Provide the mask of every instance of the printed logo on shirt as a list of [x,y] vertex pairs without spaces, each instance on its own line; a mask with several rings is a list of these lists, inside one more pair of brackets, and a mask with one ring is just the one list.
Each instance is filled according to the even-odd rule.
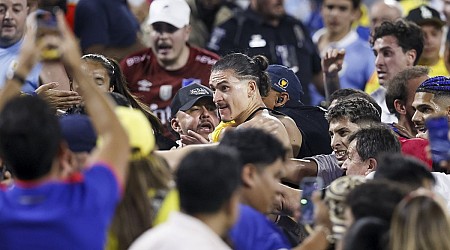
[[226,32],[224,29],[216,27],[213,31],[211,35],[211,38],[208,44],[207,43],[207,47],[213,50],[219,50],[220,48],[219,44],[223,37],[225,36]]
[[172,95],[172,90],[173,86],[171,85],[162,85],[160,88],[159,95],[161,100],[166,101],[171,99]]
[[265,47],[267,43],[262,37],[262,35],[258,34],[250,36],[252,37],[249,43],[249,47],[254,48],[256,48]]
[[150,81],[143,79],[144,80],[140,80],[136,83],[138,84],[138,89],[139,91],[148,92],[150,91],[150,86],[151,88],[152,84]]
[[210,57],[211,56],[203,55],[197,55],[195,59],[197,61],[204,64],[213,65],[217,62],[217,60]]
[[191,84],[201,84],[201,79],[191,78],[186,78],[188,79],[184,78],[186,79],[182,79],[182,87],[185,87]]

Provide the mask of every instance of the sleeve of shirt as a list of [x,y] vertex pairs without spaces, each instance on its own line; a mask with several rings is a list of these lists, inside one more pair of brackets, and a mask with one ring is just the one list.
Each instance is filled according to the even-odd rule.
[[340,168],[336,158],[333,154],[328,154],[330,155],[318,155],[311,157],[306,158],[304,159],[312,160],[316,162],[318,166],[317,176],[322,178],[324,182],[324,186],[328,186],[331,182],[340,177],[344,174],[344,171]]
[[98,44],[106,45],[109,43],[108,26],[108,22],[106,14],[102,6],[94,3],[96,1],[80,1],[77,5],[75,15],[75,25],[74,29],[75,33],[80,40],[80,44],[83,51],[89,47],[93,45]]

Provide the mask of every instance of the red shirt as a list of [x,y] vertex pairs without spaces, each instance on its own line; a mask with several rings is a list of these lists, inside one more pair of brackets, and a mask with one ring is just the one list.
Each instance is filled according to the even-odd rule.
[[211,68],[220,57],[216,54],[206,50],[189,46],[190,52],[188,60],[185,66],[178,70],[172,71],[166,70],[159,65],[151,49],[146,49],[130,55],[121,61],[121,67],[128,84],[130,91],[140,99],[143,103],[147,104],[154,113],[160,118],[163,125],[168,124],[171,115],[170,105],[173,97],[179,89],[192,83],[198,83],[209,87],[209,79]]

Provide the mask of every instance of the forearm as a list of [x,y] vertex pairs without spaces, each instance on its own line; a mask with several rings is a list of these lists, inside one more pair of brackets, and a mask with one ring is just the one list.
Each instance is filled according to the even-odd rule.
[[323,74],[324,82],[324,86],[325,98],[328,103],[329,99],[329,96],[334,92],[339,89],[340,89],[340,82],[339,77],[337,73],[327,74],[329,73],[325,73]]
[[317,164],[315,161],[309,160],[297,159],[291,158],[289,163],[287,165],[287,171],[285,176],[283,179],[283,181],[298,185],[303,178],[306,177],[313,177],[317,176],[318,168]]

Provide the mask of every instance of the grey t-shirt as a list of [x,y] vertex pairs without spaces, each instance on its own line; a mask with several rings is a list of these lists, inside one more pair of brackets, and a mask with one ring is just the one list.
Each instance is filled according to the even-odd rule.
[[317,175],[317,176],[322,177],[322,178],[324,182],[324,186],[328,186],[331,182],[340,177],[343,176],[344,172],[340,167],[337,160],[336,156],[333,154],[329,154],[327,155],[318,155],[310,157],[304,158],[307,160],[312,160],[316,162],[318,166]]

